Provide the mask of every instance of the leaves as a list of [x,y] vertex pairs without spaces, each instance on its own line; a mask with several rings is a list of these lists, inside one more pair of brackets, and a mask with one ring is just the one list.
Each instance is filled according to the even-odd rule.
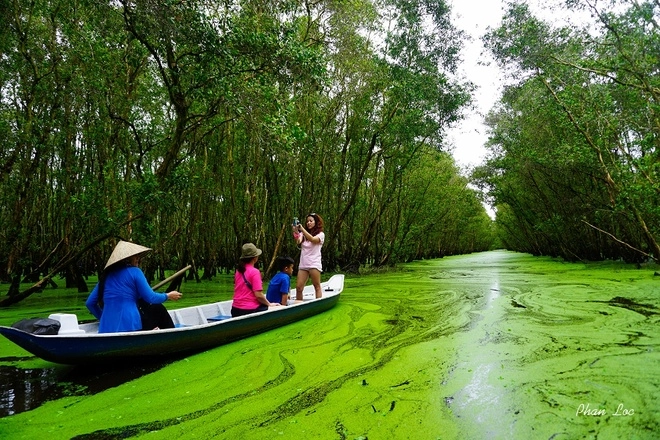
[[[660,201],[660,188],[657,171],[658,155],[657,67],[660,51],[652,53],[645,48],[657,47],[658,37],[656,20],[660,12],[656,3],[636,3],[625,8],[605,10],[597,3],[585,2],[600,28],[598,33],[591,29],[554,28],[533,16],[526,5],[513,4],[506,15],[502,26],[489,34],[484,40],[500,63],[512,66],[512,75],[520,79],[505,91],[501,108],[490,113],[489,124],[493,131],[490,141],[492,156],[487,168],[480,170],[481,183],[491,188],[491,195],[503,209],[499,222],[503,227],[504,240],[514,248],[540,254],[560,255],[568,259],[625,258],[637,262],[650,254],[660,258],[660,221],[654,208]],[[595,227],[586,229],[584,219]]]
[[[7,276],[27,271],[64,240],[53,258],[62,261],[94,242],[75,267],[88,274],[100,268],[118,236],[156,249],[147,263],[148,274],[191,260],[209,274],[232,267],[243,241],[257,242],[267,256],[298,253],[294,242],[281,234],[292,218],[315,210],[328,220],[323,262],[328,270],[349,266],[393,264],[399,261],[488,248],[489,226],[477,197],[442,150],[444,130],[459,118],[462,107],[469,102],[470,85],[458,82],[452,77],[462,36],[450,23],[447,6],[443,1],[323,2],[312,3],[299,1],[173,2],[156,0],[101,3],[37,1],[18,5],[1,42],[11,48],[0,61],[3,98],[0,102],[0,128],[5,129],[0,184],[2,237],[0,265]],[[385,28],[388,18],[403,28]],[[424,216],[409,216],[408,210],[425,211]],[[469,223],[469,231],[455,226]]]

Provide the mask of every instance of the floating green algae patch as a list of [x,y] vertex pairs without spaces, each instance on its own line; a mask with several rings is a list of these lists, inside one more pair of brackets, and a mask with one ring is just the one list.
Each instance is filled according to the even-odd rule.
[[[658,379],[660,361],[657,351],[660,278],[652,270],[612,263],[572,264],[503,251],[498,251],[408,264],[396,272],[348,278],[340,302],[334,309],[312,318],[177,361],[152,373],[94,395],[72,396],[49,402],[34,410],[0,419],[0,438],[201,438],[253,439],[274,438],[400,439],[545,438],[655,438],[660,431]],[[0,347],[4,354],[10,343],[2,339]]]

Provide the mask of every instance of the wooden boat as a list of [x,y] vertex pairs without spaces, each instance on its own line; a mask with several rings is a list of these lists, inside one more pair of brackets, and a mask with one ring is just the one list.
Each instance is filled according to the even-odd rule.
[[[305,286],[303,302],[295,303],[291,300],[288,306],[272,307],[267,311],[234,318],[230,316],[231,300],[197,306],[169,310],[176,328],[157,330],[98,334],[98,322],[79,324],[75,314],[53,314],[49,318],[60,320],[61,326],[58,335],[36,335],[11,327],[0,326],[0,333],[27,351],[47,361],[66,364],[106,363],[127,360],[151,360],[155,358],[174,357],[205,350],[294,322],[328,310],[336,304],[343,289],[344,275],[333,276],[322,284],[323,298],[315,298],[313,286]],[[295,288],[291,296],[295,298]]]

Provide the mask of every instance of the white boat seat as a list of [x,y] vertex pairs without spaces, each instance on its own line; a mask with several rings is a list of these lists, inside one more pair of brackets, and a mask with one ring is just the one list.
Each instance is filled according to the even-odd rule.
[[77,317],[77,315],[73,314],[58,313],[49,315],[49,319],[51,319],[59,321],[61,325],[58,334],[61,335],[66,335],[85,334],[85,331],[79,328]]

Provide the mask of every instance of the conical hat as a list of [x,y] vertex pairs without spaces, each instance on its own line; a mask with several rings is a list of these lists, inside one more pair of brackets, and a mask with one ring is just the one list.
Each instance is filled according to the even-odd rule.
[[104,269],[118,262],[133,256],[151,251],[152,249],[139,245],[129,242],[124,241],[120,241],[115,247],[113,251],[106,264]]

